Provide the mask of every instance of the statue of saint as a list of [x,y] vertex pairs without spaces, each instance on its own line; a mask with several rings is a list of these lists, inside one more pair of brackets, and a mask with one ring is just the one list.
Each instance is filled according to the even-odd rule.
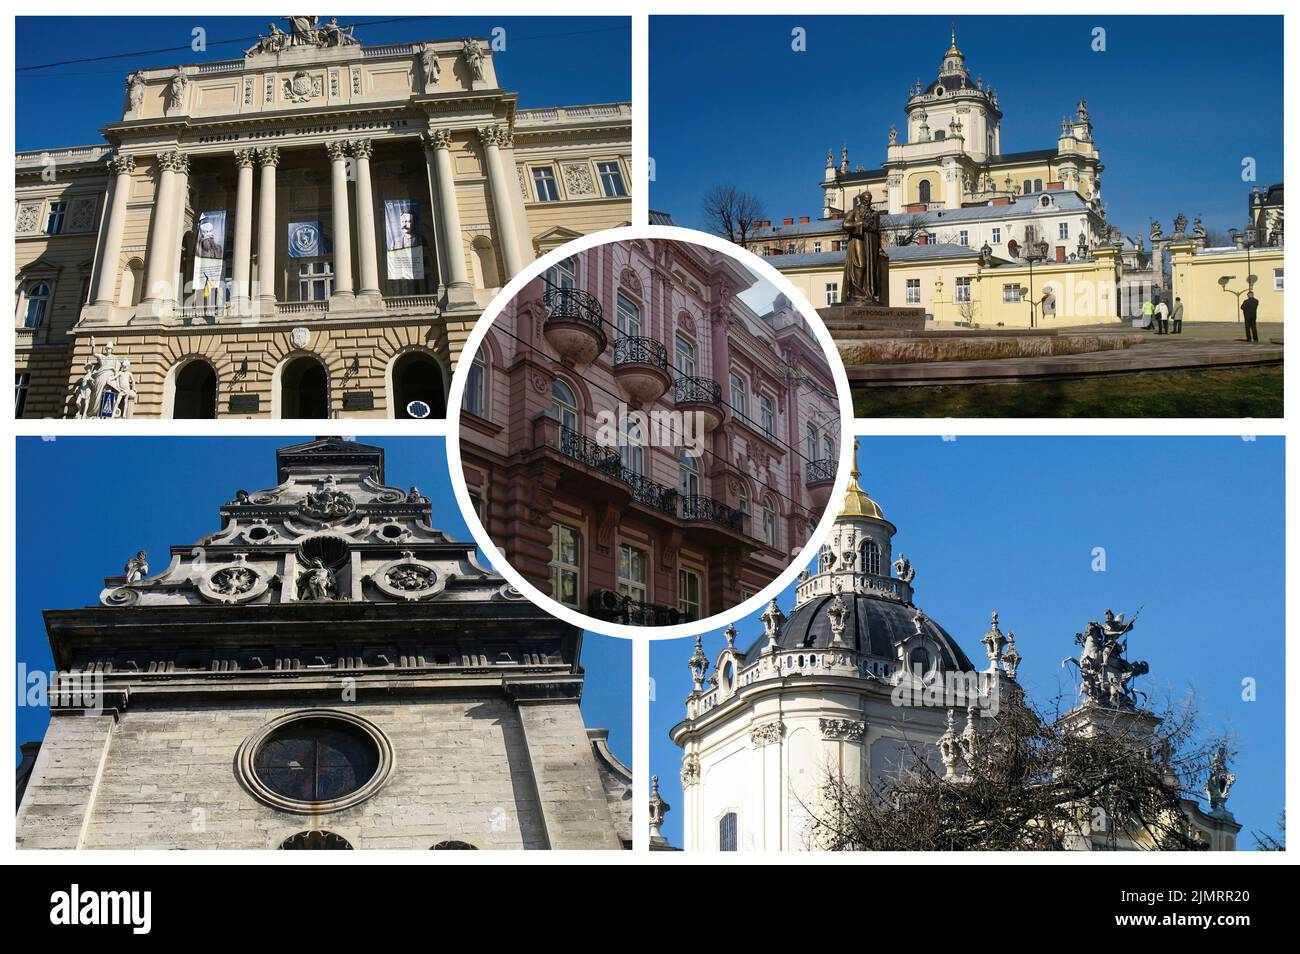
[[124,570],[127,584],[141,581],[148,575],[149,569],[146,552],[141,550],[127,561]]
[[307,569],[299,575],[298,584],[298,599],[305,601],[331,600],[334,583],[332,571],[325,567],[320,558],[314,558]]
[[842,297],[842,301],[850,303],[888,305],[888,291],[884,284],[887,273],[887,262],[882,249],[881,221],[879,213],[872,208],[868,193],[855,196],[853,207],[845,217],[842,226],[846,234]]

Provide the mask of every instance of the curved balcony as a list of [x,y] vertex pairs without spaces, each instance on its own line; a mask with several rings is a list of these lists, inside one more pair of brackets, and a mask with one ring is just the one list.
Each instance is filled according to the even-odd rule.
[[596,618],[635,626],[662,626],[691,621],[691,617],[675,607],[634,600],[613,590],[597,590],[588,598],[588,612]]
[[743,512],[730,507],[710,497],[700,495],[682,496],[682,519],[689,521],[707,521],[740,532],[743,526]]
[[829,500],[835,479],[837,466],[837,461],[833,459],[820,459],[807,462],[805,466],[805,483],[813,503],[818,510],[824,509]]
[[543,299],[548,313],[543,325],[543,336],[564,364],[572,366],[589,364],[604,351],[608,343],[604,328],[603,310],[599,301],[588,293],[575,289],[548,284]]
[[669,372],[666,348],[662,342],[652,338],[632,336],[621,336],[615,340],[613,372],[616,382],[625,399],[635,408],[655,402],[665,394],[673,382]]
[[678,410],[699,414],[704,434],[711,433],[721,424],[725,417],[721,385],[715,381],[683,374],[679,374],[674,383],[674,400]]

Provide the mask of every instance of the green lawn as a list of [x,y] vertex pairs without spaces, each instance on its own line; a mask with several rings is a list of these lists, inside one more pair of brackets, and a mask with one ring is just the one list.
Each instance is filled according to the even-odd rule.
[[854,389],[854,415],[864,418],[933,417],[979,417],[1002,418],[1045,417],[1283,417],[1283,365],[1257,367],[1195,371],[1141,372],[1080,378],[963,385],[907,386]]

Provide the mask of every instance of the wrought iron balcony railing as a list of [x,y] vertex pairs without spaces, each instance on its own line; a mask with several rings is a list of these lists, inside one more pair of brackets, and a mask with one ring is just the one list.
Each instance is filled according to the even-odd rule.
[[606,447],[570,428],[561,426],[559,430],[559,449],[562,453],[583,463],[603,471],[622,480],[622,464],[618,452]]
[[667,372],[668,366],[667,352],[663,343],[653,338],[623,335],[616,339],[614,353],[614,365],[638,363],[654,365]]
[[674,388],[675,402],[679,404],[686,403],[702,403],[713,404],[721,409],[722,403],[721,387],[718,382],[703,378],[683,374],[679,374],[676,378]]
[[624,467],[621,479],[631,486],[633,498],[646,506],[672,516],[677,516],[677,491],[656,482]]
[[597,618],[632,626],[660,626],[691,622],[694,618],[691,614],[670,606],[634,600],[629,597],[611,590],[598,590],[589,597],[589,612]]
[[743,512],[728,506],[710,497],[700,495],[682,496],[682,518],[689,521],[708,521],[741,532],[743,524]]
[[603,331],[603,309],[598,299],[589,293],[573,288],[561,287],[547,282],[544,297],[544,303],[547,309],[548,319],[577,321],[583,322]]
[[805,467],[805,479],[807,484],[835,481],[836,462],[833,458],[808,461]]

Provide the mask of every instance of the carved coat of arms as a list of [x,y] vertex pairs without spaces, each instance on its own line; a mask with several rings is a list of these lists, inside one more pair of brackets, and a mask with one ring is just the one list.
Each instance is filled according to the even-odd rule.
[[301,103],[306,102],[321,92],[318,79],[314,79],[305,71],[300,70],[291,78],[287,78],[283,81],[284,97],[294,102]]
[[301,502],[299,506],[300,513],[308,517],[323,521],[339,520],[351,514],[355,509],[355,502],[349,494],[336,490],[324,489],[324,490],[308,493]]

